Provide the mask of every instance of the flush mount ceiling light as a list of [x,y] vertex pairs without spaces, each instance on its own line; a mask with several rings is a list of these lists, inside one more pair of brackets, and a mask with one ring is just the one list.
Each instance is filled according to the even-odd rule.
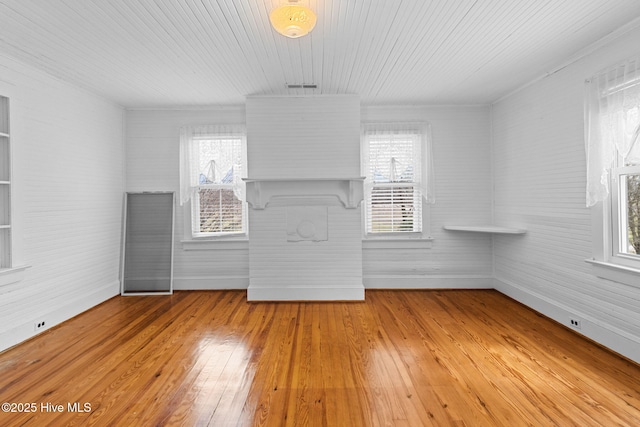
[[289,0],[287,4],[274,9],[270,12],[270,20],[272,25],[276,31],[285,36],[291,38],[297,38],[306,35],[314,28],[316,21],[316,15],[311,9],[297,4],[299,0]]

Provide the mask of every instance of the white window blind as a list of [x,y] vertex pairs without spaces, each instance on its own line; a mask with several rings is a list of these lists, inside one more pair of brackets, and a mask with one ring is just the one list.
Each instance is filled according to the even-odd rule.
[[363,160],[366,192],[365,219],[367,233],[393,233],[422,232],[422,223],[423,199],[431,198],[426,190],[426,169],[429,162],[425,161],[427,133],[423,124],[369,124],[364,126],[363,137]]
[[192,233],[195,237],[246,233],[246,204],[244,200],[244,184],[241,179],[244,175],[246,161],[244,128],[237,126],[206,126],[202,127],[183,129],[184,142],[181,150],[182,160],[182,168],[181,203],[191,200]]

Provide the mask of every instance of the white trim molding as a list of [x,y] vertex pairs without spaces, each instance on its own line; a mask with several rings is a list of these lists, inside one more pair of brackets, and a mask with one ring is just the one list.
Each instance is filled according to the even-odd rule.
[[314,280],[307,278],[303,280],[280,280],[275,286],[272,279],[251,279],[251,285],[248,289],[247,294],[248,301],[363,301],[365,298],[365,290],[359,277],[353,278],[345,278],[340,284],[333,281],[329,284],[324,278],[318,278]]
[[182,240],[181,239],[182,249],[186,251],[213,250],[224,250],[222,251],[241,250],[248,251],[249,247],[249,239],[244,235],[243,238],[239,238],[235,239],[231,238],[206,239],[198,240],[200,239]]
[[26,323],[21,324],[0,334],[0,351],[3,351],[28,339],[54,326],[72,318],[90,309],[111,298],[120,294],[120,282],[117,280],[106,285],[87,295],[69,302],[64,306],[47,313],[38,314],[38,319],[46,319],[46,327],[35,332],[34,325],[36,319],[32,319]]
[[586,259],[585,261],[593,266],[594,273],[597,277],[640,288],[640,270],[638,269],[608,262],[599,261],[594,259]]
[[569,328],[570,319],[578,317],[581,321],[580,330],[573,329],[571,330],[582,335],[637,363],[640,363],[640,342],[636,336],[626,333],[611,325],[606,324],[587,315],[571,309],[511,282],[495,278],[494,283],[495,289],[534,310]]
[[357,177],[353,178],[318,178],[268,179],[242,178],[246,183],[246,198],[251,208],[262,210],[268,205],[273,206],[333,205],[338,202],[347,209],[354,209],[358,207],[364,198],[363,182],[365,177]]
[[13,267],[12,268],[0,269],[0,287],[8,285],[19,282],[23,279],[25,270],[31,267],[25,264],[25,266]]

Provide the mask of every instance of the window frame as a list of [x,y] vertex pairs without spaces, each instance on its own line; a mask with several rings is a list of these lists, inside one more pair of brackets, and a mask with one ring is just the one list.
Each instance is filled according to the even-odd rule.
[[613,197],[609,197],[603,202],[599,202],[591,208],[593,247],[592,246],[593,256],[585,261],[592,265],[593,273],[598,277],[612,281],[640,288],[640,260],[630,258],[625,253],[621,256],[614,252],[615,246],[614,232],[619,223],[613,222],[613,217],[614,213],[612,201]]
[[[622,245],[629,241],[623,237],[627,232],[627,226],[626,179],[623,178],[630,174],[640,175],[640,165],[630,166],[614,167],[611,172],[610,182],[609,223],[609,227],[611,234],[611,241],[609,251],[612,261],[617,264],[627,267],[640,269],[640,254],[635,255],[624,252]],[[617,159],[616,163],[619,164],[621,160]]]
[[[188,203],[184,203],[184,244],[198,242],[226,241],[227,240],[246,240],[248,237],[248,205],[246,201],[240,200],[242,212],[241,215],[242,221],[241,226],[241,230],[231,231],[203,232],[199,231],[200,223],[200,190],[207,189],[234,190],[235,185],[231,183],[206,183],[190,187],[192,194]],[[244,177],[244,173],[247,164],[246,147],[246,136],[244,133],[232,134],[220,134],[202,135],[192,138],[193,142],[198,143],[215,140],[220,140],[239,141],[241,152],[241,165],[242,169],[241,173]],[[190,163],[190,167],[194,166]]]
[[200,222],[200,190],[228,190],[233,191],[233,184],[204,184],[197,187],[197,190],[195,191],[191,201],[192,206],[191,215],[191,224],[192,236],[196,238],[217,237],[243,235],[246,235],[247,211],[246,203],[240,200],[242,212],[241,213],[241,231],[226,231],[208,232],[196,231],[195,228]]
[[388,187],[393,188],[411,186],[414,190],[420,191],[420,195],[417,196],[421,205],[419,214],[420,230],[374,232],[370,231],[369,212],[372,201],[371,196],[373,190],[377,185],[367,178],[365,186],[370,187],[370,191],[365,191],[365,197],[362,205],[363,235],[363,240],[385,240],[389,242],[407,240],[416,240],[431,241],[430,232],[430,204],[425,199],[425,182],[426,170],[430,165],[430,158],[427,162],[427,146],[429,135],[427,131],[429,125],[425,123],[412,123],[398,122],[396,123],[364,123],[362,127],[361,143],[362,163],[362,174],[368,178],[371,172],[366,169],[370,166],[370,162],[364,159],[370,157],[370,138],[375,134],[379,136],[386,135],[390,138],[406,133],[416,138],[419,145],[419,151],[420,173],[414,176],[412,182],[402,181],[385,183],[380,187]]
[[623,159],[621,155],[616,153],[607,181],[609,194],[605,200],[596,204],[591,210],[592,218],[593,252],[593,258],[585,260],[593,266],[594,272],[598,277],[620,283],[640,288],[640,254],[636,255],[625,253],[622,249],[623,235],[626,231],[626,200],[622,199],[621,194],[625,192],[626,180],[620,178],[630,174],[640,174],[640,164],[631,166],[623,165]]

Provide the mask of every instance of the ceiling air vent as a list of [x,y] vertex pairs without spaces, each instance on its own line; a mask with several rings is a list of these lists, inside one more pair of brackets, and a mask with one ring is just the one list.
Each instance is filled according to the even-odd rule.
[[316,89],[318,85],[314,84],[287,84],[287,88],[290,89]]

